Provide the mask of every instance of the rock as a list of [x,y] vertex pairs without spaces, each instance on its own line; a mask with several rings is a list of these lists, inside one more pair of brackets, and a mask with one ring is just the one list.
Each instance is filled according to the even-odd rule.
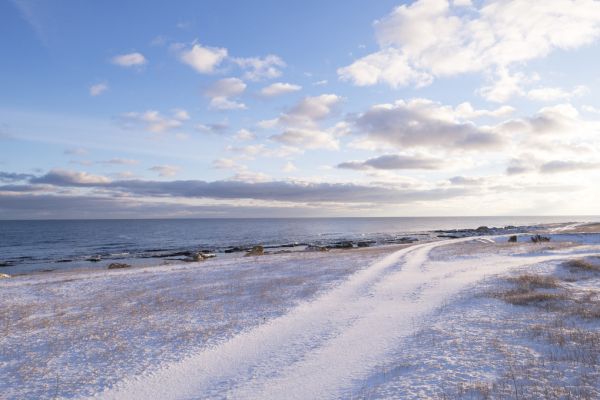
[[10,261],[0,261],[0,267],[6,267],[14,265],[14,262]]
[[442,235],[437,235],[437,237],[441,238],[445,238],[456,239],[464,237],[462,236],[454,235],[444,234]]
[[264,247],[259,245],[255,246],[251,249],[251,250],[247,252],[245,256],[259,256],[264,255]]
[[0,274],[0,279],[10,278],[11,276],[7,274],[1,273]]
[[479,227],[474,231],[479,232],[489,232],[490,230],[491,229],[486,226],[481,226]]
[[308,245],[305,250],[305,251],[316,252],[325,252],[329,250],[328,248],[324,246],[312,245]]
[[511,243],[515,243],[519,240],[518,239],[517,235],[513,235],[509,237],[508,242]]
[[230,253],[239,252],[248,250],[240,247],[232,247],[225,250],[224,249],[224,253]]
[[338,242],[333,244],[330,246],[331,248],[342,249],[349,249],[354,247],[352,242],[348,241],[341,241],[343,242]]
[[119,269],[130,268],[131,266],[131,265],[124,263],[110,263],[107,268],[110,269]]
[[534,243],[548,242],[551,240],[550,237],[545,237],[538,234],[531,237],[531,241]]
[[361,241],[357,243],[357,247],[361,248],[368,247],[369,247],[375,242],[371,241]]

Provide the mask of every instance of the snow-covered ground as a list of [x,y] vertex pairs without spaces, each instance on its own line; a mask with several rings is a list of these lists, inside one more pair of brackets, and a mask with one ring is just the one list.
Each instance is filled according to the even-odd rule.
[[[1,280],[3,336],[0,340],[0,393],[7,398],[95,397],[105,399],[186,399],[209,398],[257,399],[398,398],[535,398],[534,383],[553,375],[557,388],[571,388],[568,393],[599,394],[598,367],[569,353],[577,337],[592,348],[587,353],[592,354],[600,339],[593,336],[600,319],[580,308],[597,307],[600,271],[573,272],[562,266],[565,260],[600,255],[600,235],[555,232],[550,243],[532,244],[524,234],[517,243],[507,243],[507,237],[469,238],[418,244],[412,246],[265,256],[189,265],[107,271],[35,275]],[[525,273],[555,276],[556,286],[530,289],[542,290],[541,301],[523,301],[523,296],[539,296],[539,292],[516,293],[513,287]],[[566,323],[560,332],[578,332],[561,338],[561,350],[556,352],[548,335],[558,320]],[[572,357],[558,357],[565,352]]]

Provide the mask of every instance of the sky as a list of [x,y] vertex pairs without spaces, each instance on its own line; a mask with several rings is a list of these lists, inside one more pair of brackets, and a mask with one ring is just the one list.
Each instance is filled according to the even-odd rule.
[[301,2],[220,0],[162,2],[66,0],[2,0],[0,8],[0,219],[111,218],[464,216],[473,215],[600,215],[600,1],[596,0],[472,0],[359,1],[307,0]]

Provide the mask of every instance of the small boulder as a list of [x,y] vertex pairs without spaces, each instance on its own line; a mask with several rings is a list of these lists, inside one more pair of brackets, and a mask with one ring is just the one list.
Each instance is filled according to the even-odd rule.
[[518,237],[517,235],[513,235],[509,237],[508,240],[509,243],[516,243],[518,241]]
[[247,252],[245,256],[259,256],[264,255],[264,247],[259,245],[255,246],[251,249],[251,250]]
[[531,240],[534,244],[535,243],[549,242],[551,240],[550,237],[547,237],[537,234],[533,236],[532,235]]
[[341,242],[334,243],[331,247],[333,248],[344,249],[349,249],[354,247],[352,242],[348,241],[343,241]]
[[357,247],[362,248],[366,247],[370,247],[373,242],[367,241],[360,241],[357,243]]
[[110,263],[107,268],[110,269],[119,269],[130,268],[131,266],[131,265],[124,263]]
[[1,273],[0,274],[0,279],[4,279],[12,277],[11,276],[7,274]]
[[328,251],[328,248],[324,246],[312,245],[308,245],[305,250],[305,251],[314,252],[324,252]]
[[489,232],[490,230],[491,229],[486,226],[481,226],[477,228],[476,231],[477,232],[483,233],[484,232]]

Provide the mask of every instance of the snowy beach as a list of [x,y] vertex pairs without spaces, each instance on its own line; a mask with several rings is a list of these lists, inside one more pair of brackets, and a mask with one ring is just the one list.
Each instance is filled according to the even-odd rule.
[[5,399],[38,398],[167,399],[230,398],[238,399],[433,398],[597,398],[600,394],[599,344],[600,300],[600,236],[597,225],[551,227],[542,232],[551,241],[533,244],[530,234],[519,234],[517,243],[508,243],[509,235],[456,238],[415,244],[323,252],[302,252],[222,259],[149,268],[140,267],[117,270],[85,270],[30,274],[0,280],[2,338],[0,342],[0,392]]

